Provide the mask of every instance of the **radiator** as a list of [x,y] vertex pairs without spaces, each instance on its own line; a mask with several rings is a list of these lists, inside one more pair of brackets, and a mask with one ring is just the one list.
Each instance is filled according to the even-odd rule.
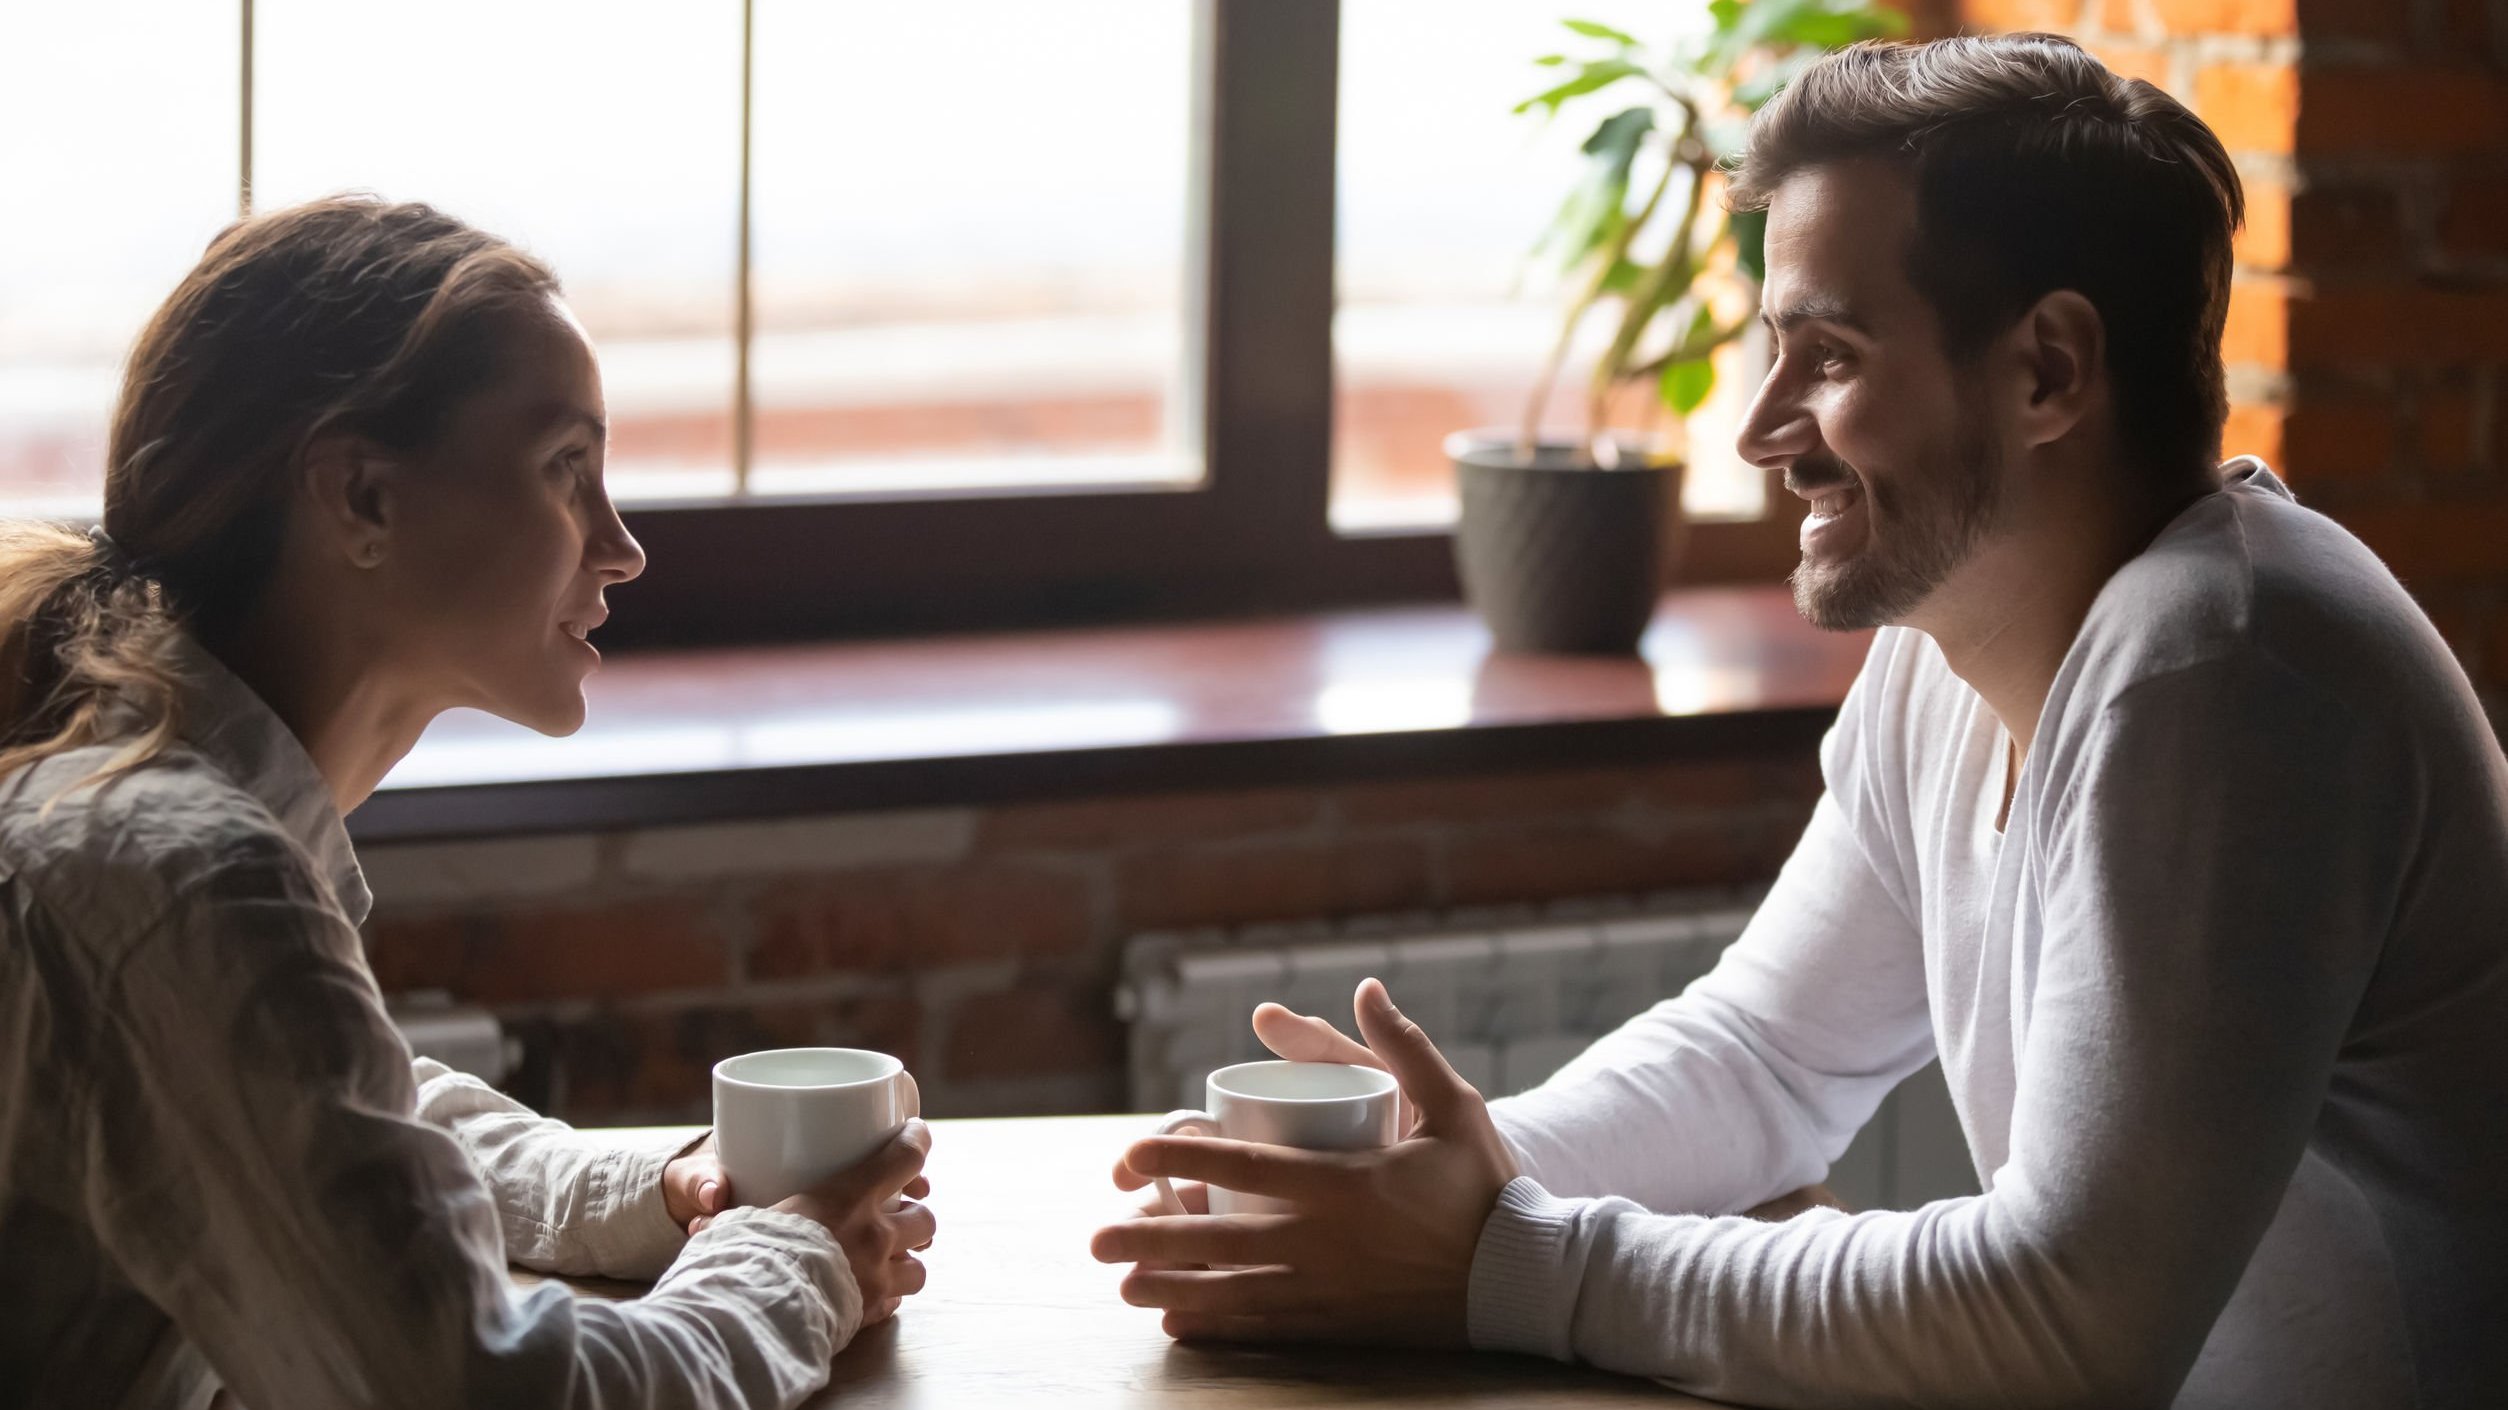
[[502,1081],[519,1063],[520,1041],[504,1033],[494,1016],[475,1006],[456,1005],[444,991],[426,990],[394,996],[387,1000],[387,1015],[402,1034],[414,1056],[432,1058],[457,1071],[472,1074],[493,1085]]
[[[1361,977],[1379,976],[1465,1079],[1489,1097],[1510,1095],[1539,1084],[1593,1041],[1706,973],[1747,922],[1756,896],[1719,892],[1655,899],[1646,909],[1605,915],[1504,917],[1462,923],[1376,918],[1330,926],[1275,926],[1140,935],[1126,945],[1117,1011],[1129,1024],[1130,1104],[1145,1112],[1203,1105],[1205,1077],[1214,1068],[1270,1056],[1252,1036],[1247,1016],[1259,1002],[1274,1000],[1353,1032],[1351,993]],[[1965,1143],[1937,1069],[1930,1066],[1900,1086],[1832,1168],[1828,1183],[1854,1208],[1904,1208],[1977,1189]]]

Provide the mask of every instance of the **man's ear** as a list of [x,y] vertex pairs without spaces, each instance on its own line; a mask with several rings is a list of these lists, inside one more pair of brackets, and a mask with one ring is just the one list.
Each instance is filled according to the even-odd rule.
[[2015,330],[2016,380],[2023,395],[2019,424],[2023,444],[2033,447],[2053,443],[2070,434],[2107,395],[2103,320],[2094,306],[2078,292],[2058,289],[2042,297],[2020,320]]
[[377,567],[388,552],[396,518],[397,462],[381,447],[365,438],[345,433],[324,433],[309,442],[302,457],[300,475],[310,513],[309,523],[324,544],[358,567]]

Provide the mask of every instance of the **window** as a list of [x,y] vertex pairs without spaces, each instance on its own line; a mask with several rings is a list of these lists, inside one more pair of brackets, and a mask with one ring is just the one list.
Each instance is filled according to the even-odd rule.
[[1028,488],[1064,483],[1175,484],[1200,480],[1184,300],[1192,110],[1194,6],[1169,0],[921,0],[911,5],[828,4],[823,0],[759,0],[753,109],[754,333],[750,362],[755,438],[747,488],[762,495]]
[[[1437,438],[1466,424],[1506,419],[1549,324],[1541,290],[1506,296],[1536,210],[1471,199],[1488,144],[1518,166],[1503,190],[1556,201],[1561,144],[1505,110],[1531,83],[1552,6],[1473,0],[921,0],[914,4],[641,0],[105,0],[0,13],[0,182],[55,218],[0,225],[0,510],[92,514],[116,367],[138,325],[247,193],[262,208],[347,188],[431,201],[548,256],[601,349],[614,427],[612,483],[653,564],[622,594],[610,634],[624,641],[701,641],[1300,606],[1453,592]],[[1688,557],[1706,576],[1772,572],[1767,536],[1699,526]],[[1430,78],[1392,69],[1424,31],[1446,46]],[[1336,160],[1343,211],[1336,273]]]
[[9,217],[0,220],[0,511],[51,516],[91,515],[99,501],[107,422],[126,350],[149,314],[236,211],[239,113],[238,30],[233,12],[192,0],[96,0],[79,4],[12,5],[0,14],[0,183]]
[[427,0],[424,5],[255,0],[253,204],[263,210],[352,189],[427,202],[527,247],[552,263],[600,353],[612,430],[608,475],[621,500],[730,490],[733,441],[741,28],[737,8],[663,0]]
[[[1576,46],[1562,19],[1598,21],[1655,42],[1707,29],[1707,7],[1626,0],[1342,0],[1337,163],[1336,405],[1331,512],[1335,525],[1356,532],[1451,525],[1456,509],[1453,475],[1440,444],[1452,430],[1518,425],[1570,292],[1534,250],[1587,160],[1578,149],[1598,113],[1575,107],[1555,121],[1513,112],[1515,105],[1559,78],[1532,58]],[[1764,509],[1764,477],[1731,450],[1740,412],[1758,378],[1748,349],[1732,348],[1721,361],[1718,390],[1690,419],[1658,427],[1686,431],[1685,503],[1693,515],[1755,520]],[[1606,320],[1590,316],[1544,409],[1547,430],[1575,431],[1583,414],[1576,376],[1608,339]]]

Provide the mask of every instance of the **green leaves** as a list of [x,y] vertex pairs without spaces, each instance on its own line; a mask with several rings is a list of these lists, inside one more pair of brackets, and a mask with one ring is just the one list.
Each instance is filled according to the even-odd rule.
[[[1756,302],[1727,296],[1715,282],[1765,281],[1765,212],[1702,212],[1700,198],[1712,172],[1744,149],[1750,117],[1825,53],[1861,40],[1902,36],[1907,18],[1880,0],[1706,0],[1710,26],[1704,36],[1667,38],[1650,48],[1630,33],[1589,19],[1561,21],[1576,41],[1534,59],[1552,85],[1515,107],[1554,118],[1567,103],[1607,90],[1616,101],[1583,144],[1586,166],[1537,248],[1575,273],[1577,292],[1527,409],[1527,426],[1537,425],[1550,388],[1586,315],[1603,302],[1614,303],[1614,331],[1590,378],[1589,415],[1600,420],[1614,388],[1647,384],[1673,413],[1689,416],[1712,394],[1716,379],[1710,355],[1749,325],[1716,326],[1707,307]],[[1653,194],[1632,203],[1632,171],[1649,148],[1646,187]]]
[[1695,411],[1713,390],[1715,375],[1710,357],[1714,348],[1724,340],[1719,335],[1711,312],[1703,304],[1695,309],[1688,327],[1666,359],[1658,380],[1658,392],[1664,404],[1680,416]]
[[1730,71],[1751,48],[1805,46],[1823,50],[1840,47],[1863,39],[1901,36],[1908,31],[1905,15],[1864,0],[1726,0],[1717,0],[1709,7],[1715,22],[1715,34],[1703,63],[1713,70]]
[[1553,115],[1565,101],[1602,89],[1627,78],[1641,76],[1645,71],[1637,65],[1618,58],[1585,63],[1574,77],[1517,104],[1513,111],[1519,115],[1539,106]]
[[1581,147],[1589,159],[1586,178],[1569,196],[1538,247],[1553,250],[1564,266],[1575,266],[1611,240],[1627,218],[1626,205],[1631,171],[1637,152],[1655,120],[1652,108],[1638,107],[1624,110],[1603,121]]
[[1713,390],[1715,375],[1711,360],[1702,358],[1666,363],[1659,380],[1658,389],[1662,403],[1677,414],[1686,416],[1702,405]]
[[1625,49],[1638,47],[1639,41],[1623,31],[1590,20],[1566,19],[1561,22],[1568,29],[1578,34],[1611,42]]

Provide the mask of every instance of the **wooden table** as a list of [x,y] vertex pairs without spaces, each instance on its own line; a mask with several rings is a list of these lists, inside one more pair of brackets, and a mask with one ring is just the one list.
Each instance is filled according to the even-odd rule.
[[[926,1257],[931,1280],[893,1322],[865,1331],[833,1363],[830,1385],[811,1405],[833,1409],[1081,1406],[1279,1407],[1345,1404],[1540,1407],[1562,1410],[1641,1404],[1664,1410],[1708,1404],[1643,1381],[1523,1357],[1298,1347],[1250,1348],[1176,1344],[1161,1332],[1156,1311],[1128,1306],[1116,1295],[1123,1268],[1095,1263],[1086,1250],[1093,1230],[1132,1213],[1133,1201],[1113,1188],[1108,1173],[1125,1142],[1152,1129],[1153,1117],[1088,1117],[934,1121],[934,1148],[928,1166],[940,1236]],[[634,1285],[575,1283],[588,1295],[634,1296]]]

